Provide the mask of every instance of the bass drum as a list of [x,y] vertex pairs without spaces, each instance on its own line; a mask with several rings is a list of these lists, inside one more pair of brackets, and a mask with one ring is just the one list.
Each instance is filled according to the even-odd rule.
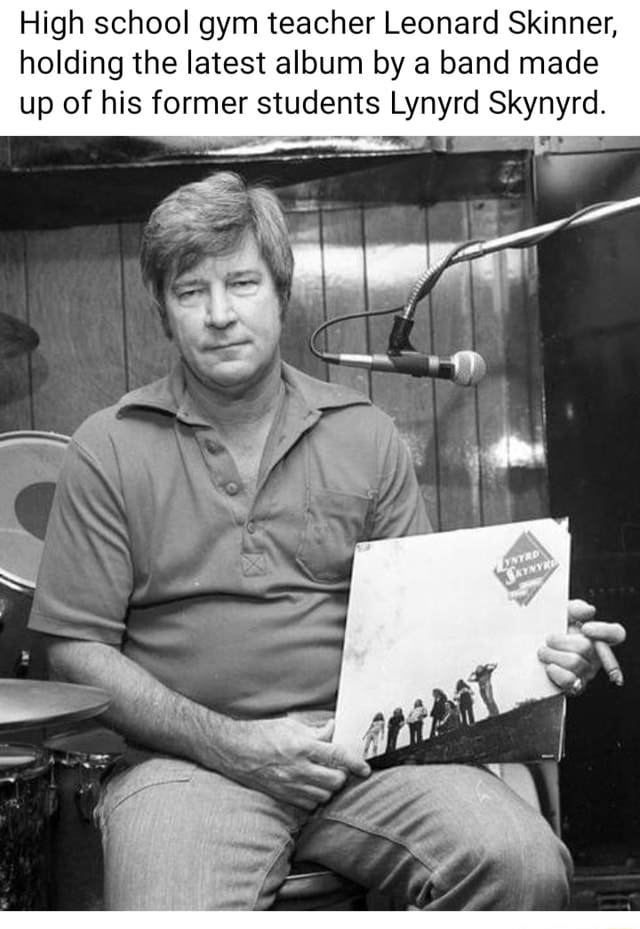
[[0,434],[0,585],[0,677],[31,677],[41,679],[44,675],[43,653],[36,636],[26,629],[43,548],[43,543],[56,484],[69,438],[60,434],[34,431]]

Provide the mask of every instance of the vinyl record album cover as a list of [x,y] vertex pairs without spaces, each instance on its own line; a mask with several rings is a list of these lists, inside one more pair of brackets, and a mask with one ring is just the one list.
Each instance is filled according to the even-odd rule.
[[558,759],[562,753],[565,699],[549,679],[536,653],[550,633],[566,631],[569,584],[570,537],[566,520],[543,519],[358,544],[355,554],[337,708],[334,740],[361,752],[374,768],[409,763],[462,762],[502,762]]

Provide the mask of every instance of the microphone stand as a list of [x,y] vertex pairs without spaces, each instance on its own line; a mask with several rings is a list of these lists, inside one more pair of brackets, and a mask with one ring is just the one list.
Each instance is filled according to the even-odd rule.
[[447,268],[454,264],[479,258],[503,249],[529,247],[537,244],[557,232],[570,227],[577,227],[627,213],[640,207],[640,196],[625,200],[591,205],[567,217],[489,240],[468,242],[456,246],[442,259],[423,273],[414,285],[401,312],[391,310],[349,314],[326,321],[315,330],[309,341],[309,348],[315,356],[328,363],[361,366],[370,366],[370,356],[353,356],[328,353],[317,348],[315,342],[320,333],[334,323],[366,316],[396,313],[389,339],[387,355],[397,373],[411,373],[415,376],[432,376],[428,374],[416,374],[414,361],[419,362],[424,356],[413,348],[410,341],[410,334],[417,303],[427,295]]
[[404,352],[414,352],[409,339],[417,304],[433,287],[446,268],[454,264],[479,258],[498,251],[510,248],[521,248],[536,245],[551,235],[564,229],[590,224],[640,208],[640,196],[621,201],[616,201],[589,206],[570,216],[489,240],[469,242],[456,247],[438,263],[425,271],[413,287],[402,311],[395,316],[389,339],[388,354],[392,355]]

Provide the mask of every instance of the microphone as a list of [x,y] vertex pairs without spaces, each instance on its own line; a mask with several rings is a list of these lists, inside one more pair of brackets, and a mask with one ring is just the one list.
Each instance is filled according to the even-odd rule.
[[465,387],[477,385],[486,373],[486,364],[481,355],[473,351],[460,351],[449,357],[443,357],[427,355],[414,351],[401,351],[396,353],[367,355],[339,353],[341,354],[322,355],[325,360],[331,363],[368,368],[372,370],[408,374],[415,377],[425,377],[448,380]]

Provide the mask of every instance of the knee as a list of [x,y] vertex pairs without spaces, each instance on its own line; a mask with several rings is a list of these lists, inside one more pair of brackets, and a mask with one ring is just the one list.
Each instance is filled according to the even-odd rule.
[[568,904],[571,861],[566,848],[542,819],[528,833],[517,836],[503,832],[498,836],[492,834],[484,845],[479,864],[480,877],[483,887],[484,909],[530,911],[545,910],[563,910]]
[[474,836],[458,842],[449,857],[432,872],[427,888],[423,888],[420,905],[446,910],[515,911],[563,910],[568,902],[571,861],[567,850],[540,816],[532,817],[526,829],[507,829],[504,823],[495,822]]
[[572,871],[571,859],[565,846],[554,836],[551,844],[537,854],[532,862],[525,875],[526,887],[526,896],[525,905],[520,908],[527,910],[563,910],[568,906],[570,889],[570,879]]

